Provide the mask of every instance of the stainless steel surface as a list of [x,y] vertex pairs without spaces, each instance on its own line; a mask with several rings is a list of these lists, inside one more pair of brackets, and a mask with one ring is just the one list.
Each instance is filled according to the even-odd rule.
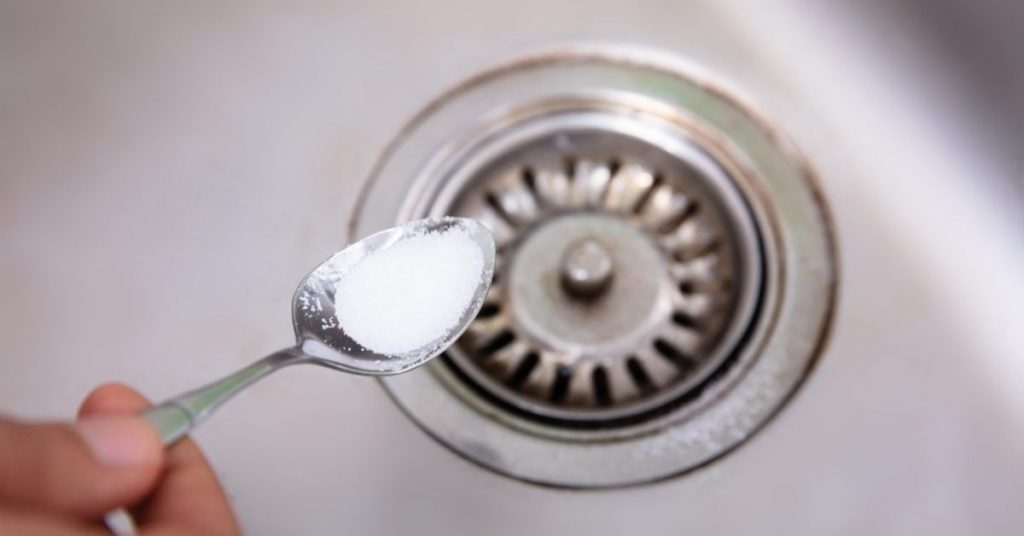
[[[608,487],[637,484],[674,476],[710,462],[747,440],[784,405],[816,361],[831,322],[836,282],[831,223],[809,167],[773,128],[716,82],[661,53],[614,46],[576,46],[540,53],[478,74],[429,105],[396,138],[368,182],[353,221],[354,233],[410,218],[455,214],[479,219],[494,232],[499,249],[495,277],[483,314],[431,370],[384,383],[394,398],[415,421],[456,452],[488,468],[521,479],[555,486]],[[601,300],[585,304],[563,292],[560,275],[565,251],[587,237],[602,240],[614,251],[618,279]]]
[[880,1],[522,2],[446,2],[136,3],[7,1],[0,6],[0,150],[0,409],[23,417],[70,418],[83,395],[99,382],[119,379],[156,396],[229,370],[290,337],[287,284],[351,239],[345,232],[359,188],[389,139],[428,100],[472,73],[539,48],[589,39],[652,46],[685,57],[738,88],[798,143],[818,171],[836,221],[843,284],[832,338],[818,368],[786,409],[744,447],[702,471],[646,487],[580,494],[525,485],[466,464],[411,425],[374,381],[297,366],[251,388],[213,417],[232,424],[201,428],[195,436],[220,474],[247,534],[676,534],[683,530],[716,534],[1013,534],[1024,522],[1018,499],[1024,495],[1024,369],[1022,361],[1024,187],[1021,179],[1020,2]]

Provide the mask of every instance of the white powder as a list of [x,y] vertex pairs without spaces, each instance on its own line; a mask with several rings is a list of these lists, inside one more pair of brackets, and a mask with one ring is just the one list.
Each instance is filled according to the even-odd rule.
[[454,327],[471,304],[484,270],[484,257],[475,241],[464,229],[453,227],[445,231],[408,238],[362,259],[343,274],[336,289],[335,300],[336,315],[342,328],[355,341],[369,350],[385,355],[400,355],[419,349],[444,336]]

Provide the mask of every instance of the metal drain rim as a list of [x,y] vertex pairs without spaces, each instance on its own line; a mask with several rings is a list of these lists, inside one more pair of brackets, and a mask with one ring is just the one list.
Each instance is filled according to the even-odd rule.
[[[773,239],[780,245],[780,296],[769,297],[775,315],[759,334],[758,348],[764,350],[727,397],[714,399],[708,409],[680,423],[667,424],[655,433],[607,443],[574,443],[516,431],[501,422],[505,415],[467,407],[459,396],[439,386],[438,371],[400,376],[383,382],[390,396],[425,432],[473,462],[506,475],[543,485],[580,488],[627,486],[662,479],[699,467],[730,451],[754,434],[786,404],[812,369],[827,340],[835,303],[837,279],[831,220],[810,167],[788,142],[747,106],[685,65],[653,50],[600,46],[566,48],[520,60],[477,76],[437,99],[407,125],[385,152],[362,191],[349,228],[354,236],[391,224],[400,207],[396,200],[408,191],[408,177],[438,145],[419,136],[435,114],[448,115],[449,133],[464,122],[451,111],[453,100],[464,108],[469,100],[481,105],[480,93],[506,78],[551,77],[550,71],[571,72],[574,79],[605,82],[611,73],[625,90],[650,95],[649,88],[625,83],[622,74],[708,99],[709,108],[696,118],[714,133],[721,127],[722,116],[730,116],[749,139],[732,148],[752,159],[750,175],[760,177],[751,184],[760,199],[773,198],[787,209],[771,217]],[[674,98],[663,94],[651,95],[674,105]]]

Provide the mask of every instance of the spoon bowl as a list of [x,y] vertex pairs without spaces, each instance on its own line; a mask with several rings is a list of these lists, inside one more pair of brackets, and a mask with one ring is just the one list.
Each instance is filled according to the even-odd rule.
[[[494,266],[495,246],[490,232],[480,223],[472,219],[448,217],[440,219],[416,221],[373,234],[347,247],[324,262],[306,276],[294,294],[292,315],[298,347],[307,358],[319,364],[352,373],[366,375],[390,375],[405,372],[424,364],[453,343],[465,330],[478,313],[489,288]],[[470,302],[451,329],[420,348],[400,354],[382,354],[366,348],[351,338],[337,320],[335,306],[335,290],[348,270],[365,257],[409,239],[431,233],[439,233],[451,230],[462,231],[473,240],[483,255],[483,269]]]

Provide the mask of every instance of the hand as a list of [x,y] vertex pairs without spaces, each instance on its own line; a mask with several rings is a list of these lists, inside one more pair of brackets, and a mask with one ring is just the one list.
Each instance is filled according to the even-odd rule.
[[136,415],[150,405],[138,392],[125,386],[110,384],[96,389],[82,402],[76,425],[25,423],[0,418],[0,534],[64,535],[111,534],[102,524],[103,515],[110,510],[124,506],[130,507],[141,535],[236,535],[239,529],[220,484],[200,450],[190,439],[184,439],[165,451],[155,429]]

